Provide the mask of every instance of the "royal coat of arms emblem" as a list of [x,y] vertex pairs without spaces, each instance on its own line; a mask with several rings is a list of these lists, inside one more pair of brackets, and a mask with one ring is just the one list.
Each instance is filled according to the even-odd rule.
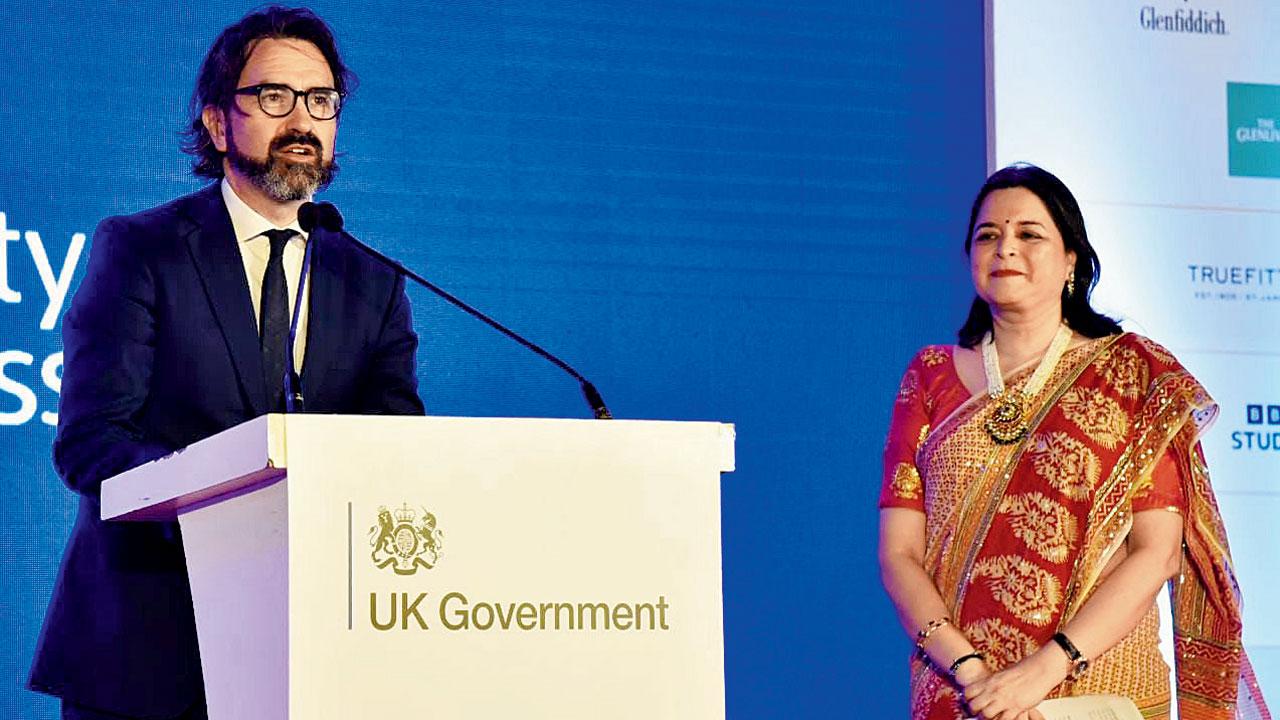
[[437,525],[437,518],[425,508],[421,508],[421,515],[406,504],[393,511],[384,506],[379,508],[377,522],[369,531],[372,561],[380,569],[390,568],[398,575],[413,575],[420,568],[433,568],[439,560],[443,544],[443,533]]

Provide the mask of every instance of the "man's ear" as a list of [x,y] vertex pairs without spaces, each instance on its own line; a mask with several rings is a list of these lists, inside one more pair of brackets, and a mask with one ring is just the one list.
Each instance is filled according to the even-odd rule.
[[212,105],[207,105],[203,108],[201,119],[211,138],[213,144],[218,151],[223,153],[227,153],[226,130],[226,117],[222,110]]

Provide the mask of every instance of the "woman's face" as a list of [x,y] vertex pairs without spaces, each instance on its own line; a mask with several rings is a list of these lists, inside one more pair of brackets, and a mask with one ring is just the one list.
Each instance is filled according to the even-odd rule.
[[1043,202],[1030,190],[1023,188],[1007,188],[993,191],[985,198],[975,221],[970,251],[971,271],[976,292],[995,311],[1036,311],[1051,307],[1060,309],[1062,291],[1073,270],[1076,258],[1075,253],[1066,251],[1061,235]]

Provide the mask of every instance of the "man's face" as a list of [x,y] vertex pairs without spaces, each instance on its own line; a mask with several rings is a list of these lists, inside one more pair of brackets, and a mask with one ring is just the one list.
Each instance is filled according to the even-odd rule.
[[[305,99],[299,97],[291,113],[283,117],[272,117],[263,112],[255,95],[236,95],[227,112],[211,107],[205,109],[205,121],[216,148],[225,153],[224,172],[255,186],[274,201],[283,203],[308,199],[314,192],[327,185],[337,168],[333,161],[337,120],[314,120],[307,109]],[[267,38],[256,42],[236,86],[242,88],[268,83],[282,85],[298,90],[335,87],[332,71],[319,49],[310,42],[289,38],[281,39]]]

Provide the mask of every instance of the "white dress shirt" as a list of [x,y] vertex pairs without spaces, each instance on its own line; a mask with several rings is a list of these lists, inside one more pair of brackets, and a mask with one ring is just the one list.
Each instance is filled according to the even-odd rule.
[[[224,177],[221,183],[221,193],[230,216],[238,246],[243,262],[255,315],[255,327],[260,328],[261,300],[262,284],[270,254],[270,243],[264,232],[278,228],[239,198]],[[286,227],[298,233],[286,243],[282,259],[285,273],[290,322],[292,321],[308,235],[303,232],[296,220]],[[309,300],[309,287],[304,286],[293,352],[295,370],[301,374],[307,336]]]

